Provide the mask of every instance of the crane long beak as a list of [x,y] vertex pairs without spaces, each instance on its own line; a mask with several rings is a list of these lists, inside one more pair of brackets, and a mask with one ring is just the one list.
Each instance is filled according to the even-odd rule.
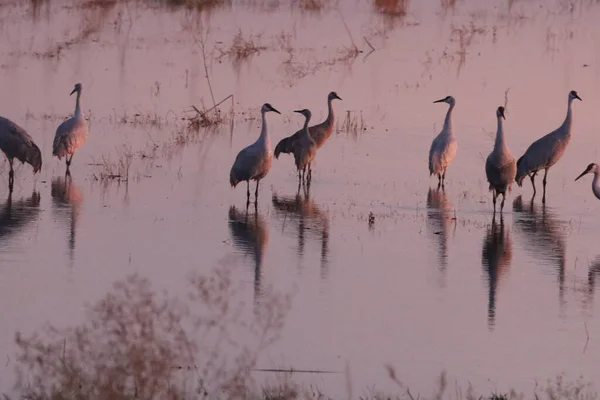
[[437,103],[444,102],[445,101],[445,97],[444,99],[441,99],[433,102],[433,103]]
[[294,110],[294,112],[298,113],[302,113],[302,110]]
[[578,176],[575,180],[576,181],[588,173],[589,173],[589,169],[586,169],[585,171]]
[[337,95],[335,97],[338,99],[343,101],[342,98]]
[[70,94],[71,95],[77,91],[77,90],[75,87]]
[[579,99],[581,101],[583,100],[578,96],[580,95],[576,95],[575,98]]
[[281,115],[281,113],[277,110],[275,108],[271,107],[271,111],[275,112]]

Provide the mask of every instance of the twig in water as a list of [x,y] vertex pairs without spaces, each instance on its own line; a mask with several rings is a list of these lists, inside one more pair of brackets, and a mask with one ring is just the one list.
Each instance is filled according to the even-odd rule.
[[508,94],[510,90],[510,88],[507,88],[504,95],[505,99],[504,105],[505,111],[507,110],[508,98]]
[[274,372],[297,373],[303,373],[326,374],[340,374],[343,373],[339,371],[323,370],[307,370],[288,368],[290,369],[268,368],[256,368],[252,370],[254,371],[265,372]]
[[340,10],[338,8],[338,12],[340,16],[351,41],[353,48],[357,52],[361,52],[356,45],[353,39],[352,35]]
[[583,351],[584,355],[585,354],[589,341],[589,334],[586,322],[584,322],[584,326],[586,334],[586,340],[585,345]]
[[367,44],[370,48],[371,50],[367,53],[363,59],[363,62],[365,62],[368,57],[376,50],[364,35],[363,37],[364,39]]
[[214,106],[216,103],[209,75],[207,63],[206,59],[205,46],[206,41],[210,32],[210,26],[207,31],[205,36],[201,37],[201,40],[198,40],[194,34],[193,37],[196,44],[200,47],[202,53],[203,59],[203,64],[205,72],[205,77],[206,77],[209,89]]

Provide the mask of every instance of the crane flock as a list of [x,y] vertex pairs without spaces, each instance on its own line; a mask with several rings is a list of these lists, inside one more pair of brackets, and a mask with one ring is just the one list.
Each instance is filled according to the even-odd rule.
[[[505,109],[501,106],[496,109],[497,129],[493,150],[486,159],[485,171],[492,197],[494,214],[498,195],[502,195],[500,210],[502,214],[506,195],[515,181],[520,187],[525,177],[529,176],[536,195],[535,177],[539,171],[544,170],[542,203],[546,198],[547,171],[560,160],[570,140],[572,123],[572,104],[575,99],[583,101],[574,89],[568,95],[567,113],[564,121],[558,128],[532,143],[517,161],[508,148],[503,128]],[[334,99],[343,100],[333,91],[327,95],[328,116],[321,124],[310,126],[311,114],[310,109],[294,110],[304,116],[305,120],[303,127],[292,135],[279,141],[274,151],[275,159],[282,154],[293,154],[298,177],[298,188],[302,184],[310,185],[312,177],[312,164],[318,151],[331,135],[335,122],[335,116],[332,104]],[[230,185],[235,188],[238,183],[247,181],[247,205],[250,201],[250,180],[256,181],[255,203],[258,202],[259,183],[269,173],[272,163],[272,156],[269,133],[267,128],[266,113],[271,112],[282,114],[267,102],[261,107],[262,125],[258,139],[238,153],[230,171]],[[13,191],[14,177],[13,163],[15,158],[32,166],[35,175],[42,168],[42,156],[39,148],[28,133],[14,122],[0,116],[0,148],[5,154],[9,163],[9,191]],[[58,126],[54,137],[52,155],[61,159],[65,156],[66,168],[65,174],[70,177],[70,168],[74,153],[87,141],[88,127],[81,106],[82,83],[77,83],[70,94],[77,93],[74,114]],[[433,102],[449,104],[442,130],[432,141],[429,152],[428,163],[430,176],[435,175],[438,180],[438,188],[444,188],[447,170],[456,156],[458,145],[452,126],[452,114],[457,102],[452,95]],[[595,196],[600,199],[599,165],[591,163],[575,181],[589,173],[594,173],[592,189]]]
[[[583,101],[573,89],[568,96],[567,115],[560,127],[532,143],[517,161],[508,147],[502,123],[505,118],[505,108],[501,106],[496,109],[497,129],[493,150],[486,159],[485,166],[486,177],[492,194],[493,210],[495,215],[497,197],[502,194],[500,210],[502,214],[507,192],[511,190],[514,181],[521,187],[524,176],[530,176],[535,196],[536,192],[534,178],[539,171],[544,170],[542,203],[546,200],[547,171],[560,160],[570,140],[572,121],[572,102],[576,99]],[[328,115],[326,120],[320,124],[309,127],[311,112],[307,109],[294,111],[305,115],[305,122],[303,128],[292,135],[281,140],[276,146],[274,154],[277,159],[281,153],[293,153],[298,174],[299,188],[301,183],[310,184],[312,172],[311,165],[316,156],[317,150],[322,147],[331,134],[335,119],[331,100],[341,99],[335,91],[328,94]],[[239,182],[244,180],[248,182],[247,205],[250,201],[249,180],[257,180],[255,196],[256,203],[258,195],[258,182],[266,176],[271,166],[271,156],[264,115],[265,111],[275,111],[268,103],[262,107],[263,119],[263,127],[258,141],[239,152],[230,172],[230,182],[233,187]],[[429,152],[428,163],[430,176],[435,175],[438,180],[438,188],[444,189],[447,170],[456,156],[458,145],[452,125],[452,113],[457,102],[452,95],[433,102],[449,104],[442,130],[432,141]],[[595,164],[591,164],[576,180],[588,173],[594,173],[593,192],[600,200],[600,185],[598,181],[599,167]],[[260,142],[260,152],[255,150]]]

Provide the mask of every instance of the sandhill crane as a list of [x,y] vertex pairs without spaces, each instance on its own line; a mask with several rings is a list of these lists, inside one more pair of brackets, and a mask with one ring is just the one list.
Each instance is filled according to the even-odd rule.
[[27,162],[33,167],[34,175],[41,170],[42,160],[41,151],[26,131],[13,122],[3,117],[0,117],[0,148],[5,154],[9,162],[10,167],[9,178],[9,191],[13,191],[14,175],[13,162],[15,157],[23,163]]
[[[328,115],[325,121],[319,124],[309,127],[309,130],[311,135],[317,144],[317,149],[322,147],[325,142],[330,136],[333,130],[335,119],[332,104],[332,100],[336,99],[343,100],[336,94],[338,93],[332,91],[328,95],[327,101],[328,107]],[[277,159],[281,153],[293,154],[296,141],[302,138],[304,129],[301,129],[292,135],[281,140],[274,149],[274,154]]]
[[436,136],[432,142],[429,153],[429,167],[430,175],[437,175],[438,179],[438,187],[444,185],[446,170],[455,156],[457,151],[457,142],[453,132],[451,120],[452,112],[455,105],[455,100],[452,96],[448,96],[443,99],[438,100],[433,102],[436,103],[444,102],[450,105],[446,115],[442,131]]
[[588,165],[588,167],[574,180],[576,181],[585,175],[589,173],[593,173],[594,177],[592,183],[592,190],[595,196],[599,199],[600,199],[600,186],[598,181],[599,179],[599,168],[597,164],[593,163],[592,163]]
[[61,159],[65,156],[66,164],[66,174],[70,174],[70,167],[74,153],[78,149],[84,144],[87,139],[88,133],[88,127],[80,106],[80,101],[82,90],[82,83],[77,83],[70,94],[77,93],[75,109],[72,117],[62,122],[57,128],[53,144],[53,155]]
[[571,136],[572,114],[571,107],[574,99],[582,100],[575,90],[569,91],[567,112],[565,120],[559,128],[537,140],[530,145],[522,157],[517,160],[517,172],[515,180],[519,186],[522,186],[522,182],[525,176],[529,176],[532,184],[535,197],[536,191],[534,179],[538,171],[544,170],[542,202],[545,202],[547,174],[550,167],[558,162],[565,150],[569,142]]
[[257,200],[259,184],[260,180],[266,176],[271,167],[272,156],[270,148],[270,141],[267,129],[265,114],[270,111],[280,114],[280,112],[273,108],[268,102],[261,107],[262,125],[260,136],[256,141],[239,152],[234,162],[230,171],[230,185],[235,188],[238,183],[242,181],[247,181],[247,205],[250,201],[250,191],[249,184],[250,180],[256,180],[255,201]]
[[482,265],[486,273],[489,286],[488,301],[488,326],[490,330],[494,330],[496,311],[496,302],[498,286],[499,282],[509,269],[512,259],[512,242],[508,231],[505,231],[503,219],[500,220],[500,224],[497,224],[494,214],[491,225],[488,229],[483,241],[482,252]]
[[497,130],[495,142],[493,150],[487,158],[485,167],[487,179],[489,183],[489,188],[492,192],[493,198],[494,214],[496,210],[496,200],[499,194],[502,194],[501,211],[502,212],[504,205],[506,193],[510,189],[516,173],[516,162],[514,157],[507,146],[504,135],[502,119],[505,119],[504,107],[499,106],[496,113],[497,119]]
[[[294,143],[294,158],[298,173],[299,187],[302,180],[306,180],[306,170],[308,167],[308,181],[310,182],[312,173],[311,170],[311,164],[315,157],[317,149],[317,144],[309,132],[308,125],[311,118],[311,112],[307,109],[293,111],[304,115],[305,119],[303,130],[303,135]],[[302,178],[301,175],[301,170],[302,172]]]

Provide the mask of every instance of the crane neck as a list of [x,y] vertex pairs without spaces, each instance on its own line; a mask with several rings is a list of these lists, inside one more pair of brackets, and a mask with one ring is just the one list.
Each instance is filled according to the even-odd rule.
[[599,174],[598,172],[594,172],[594,177],[592,183],[592,189],[595,196],[599,199],[600,199],[600,189],[599,178]]
[[264,145],[264,148],[269,149],[270,147],[270,139],[268,133],[265,112],[263,111],[261,112],[262,116],[262,121],[261,132],[259,137],[256,143],[259,144]]
[[564,121],[562,125],[563,129],[566,129],[566,135],[570,135],[571,128],[572,122],[572,105],[573,99],[569,98],[567,110],[567,113]]
[[498,115],[497,120],[497,130],[494,148],[495,150],[499,150],[505,147],[505,141],[504,134],[502,117]]
[[445,132],[450,136],[453,136],[452,125],[451,119],[453,108],[454,110],[454,104],[451,104],[449,107],[445,118],[443,130]]
[[77,119],[78,118],[83,115],[82,114],[80,104],[81,91],[77,91],[76,103],[75,108],[74,115]]
[[312,137],[310,134],[308,127],[310,119],[310,118],[306,117],[305,122],[303,128],[304,131],[306,136],[311,143],[315,143],[314,139]]
[[332,104],[333,99],[329,97],[328,102],[328,113],[326,121],[327,125],[330,125],[334,123],[334,118],[335,120]]

